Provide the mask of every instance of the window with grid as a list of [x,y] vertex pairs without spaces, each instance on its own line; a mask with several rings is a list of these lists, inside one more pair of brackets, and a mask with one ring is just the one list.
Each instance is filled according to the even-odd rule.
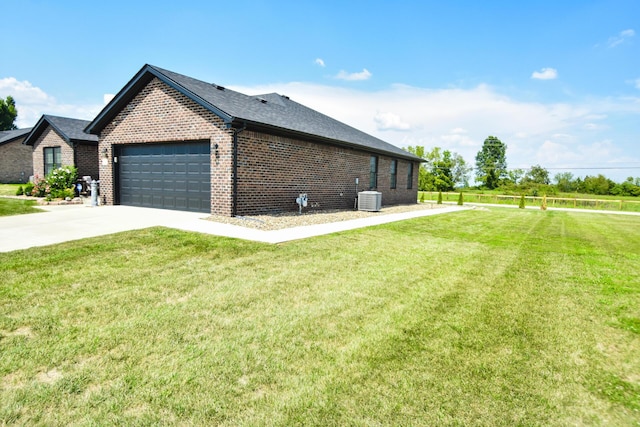
[[44,147],[44,172],[45,176],[55,169],[62,167],[61,160],[61,147]]

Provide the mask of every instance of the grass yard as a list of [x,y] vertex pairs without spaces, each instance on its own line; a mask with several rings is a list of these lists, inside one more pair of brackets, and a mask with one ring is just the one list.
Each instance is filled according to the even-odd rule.
[[42,212],[42,210],[33,206],[37,205],[35,200],[0,198],[0,216],[17,215],[22,214]]
[[18,189],[21,185],[24,186],[24,184],[0,184],[0,196],[15,196]]
[[0,424],[57,425],[133,425],[180,424],[237,426],[352,425],[638,425],[640,413],[640,217],[510,209],[468,211],[401,222],[278,245],[267,245],[157,228],[0,255]]

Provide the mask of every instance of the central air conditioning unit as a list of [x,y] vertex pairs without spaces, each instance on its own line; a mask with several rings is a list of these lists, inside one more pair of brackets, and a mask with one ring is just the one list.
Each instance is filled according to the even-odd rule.
[[364,191],[358,193],[358,210],[363,211],[370,211],[375,212],[380,211],[381,205],[382,193],[374,191]]

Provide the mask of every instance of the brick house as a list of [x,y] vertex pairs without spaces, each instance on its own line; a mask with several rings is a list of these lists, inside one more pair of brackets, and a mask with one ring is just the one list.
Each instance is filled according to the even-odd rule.
[[302,193],[308,194],[309,208],[328,209],[353,209],[357,191],[374,190],[381,192],[383,205],[417,203],[417,173],[421,159],[401,149],[275,93],[252,96],[146,64],[84,130],[99,136],[101,195],[105,203],[206,212],[227,216],[246,215],[297,210],[296,198]]
[[33,128],[20,129],[7,131],[0,131],[0,183],[25,183],[33,173],[32,149],[22,144],[24,140]]
[[31,146],[32,152],[33,172],[35,176],[44,177],[51,171],[62,166],[74,166],[78,169],[78,177],[89,176],[97,180],[99,176],[98,161],[98,137],[84,132],[84,128],[91,122],[83,120],[47,115],[43,115],[31,131],[24,141],[25,145]]

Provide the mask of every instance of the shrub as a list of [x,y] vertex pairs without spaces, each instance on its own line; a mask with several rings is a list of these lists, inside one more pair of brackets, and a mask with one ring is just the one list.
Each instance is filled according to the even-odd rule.
[[50,194],[51,198],[59,198],[64,199],[68,198],[73,199],[75,196],[75,192],[73,188],[66,188],[61,190],[57,189],[54,190],[52,189]]
[[459,194],[459,195],[457,203],[457,205],[462,206],[463,204],[463,195],[461,191]]
[[437,204],[442,204],[443,202],[442,194],[441,190],[438,194]]
[[63,167],[55,169],[47,176],[46,180],[52,191],[70,189],[68,188],[73,188],[77,179],[77,169],[72,166],[63,166]]
[[16,196],[19,196],[24,194],[24,190],[21,184],[16,191]]
[[36,177],[34,179],[33,187],[30,194],[35,197],[44,197],[50,193],[50,188],[47,183],[45,179]]
[[520,199],[519,206],[520,209],[525,209],[525,196],[526,195],[522,194]]
[[24,191],[24,195],[29,196],[32,194],[32,191],[34,187],[34,184],[30,182],[29,181],[26,185],[25,183]]
[[423,192],[421,192],[420,199],[419,198],[420,203],[424,203],[425,201],[425,193]]

